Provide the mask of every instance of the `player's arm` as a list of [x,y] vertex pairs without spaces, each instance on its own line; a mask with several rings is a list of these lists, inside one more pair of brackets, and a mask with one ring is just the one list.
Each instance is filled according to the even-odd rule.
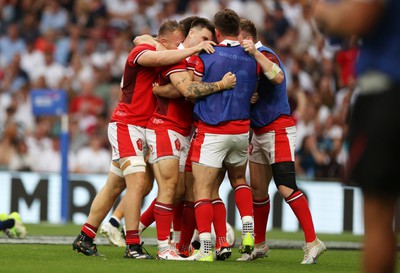
[[265,76],[267,77],[270,82],[276,85],[282,83],[284,79],[284,75],[278,64],[270,60],[262,53],[257,50],[252,40],[243,40],[243,46],[246,52],[247,52],[254,57],[261,67]]
[[136,36],[133,41],[133,44],[136,46],[142,44],[149,44],[153,46],[154,47],[156,47],[158,43],[155,39],[155,38],[150,35],[146,34],[143,35],[137,36]]
[[204,96],[224,90],[233,88],[236,84],[236,76],[230,72],[226,73],[220,81],[216,82],[202,82],[192,81],[190,75],[186,70],[181,72],[174,73],[169,76],[171,82],[178,90],[184,97],[192,99],[192,98],[196,98]]
[[367,35],[375,25],[381,14],[383,8],[384,2],[383,0],[342,0],[338,2],[318,1],[314,1],[314,15],[317,23],[321,29],[330,33],[338,35]]
[[182,95],[172,83],[167,84],[162,86],[158,86],[158,85],[153,86],[153,94],[163,97],[170,98],[172,99],[182,97]]
[[143,66],[152,67],[165,66],[174,64],[192,55],[200,52],[204,50],[208,53],[212,53],[215,52],[213,46],[215,43],[211,41],[204,41],[194,47],[183,49],[156,51],[149,50],[145,52],[137,59],[137,63]]

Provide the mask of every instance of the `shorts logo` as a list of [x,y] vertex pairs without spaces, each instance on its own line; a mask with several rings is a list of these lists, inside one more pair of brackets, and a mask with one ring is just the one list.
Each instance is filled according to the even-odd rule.
[[153,145],[149,145],[150,152],[153,153]]
[[176,138],[175,143],[176,150],[180,151],[181,147],[180,141],[177,139]]
[[141,152],[143,149],[143,143],[141,139],[138,139],[136,142],[138,148]]

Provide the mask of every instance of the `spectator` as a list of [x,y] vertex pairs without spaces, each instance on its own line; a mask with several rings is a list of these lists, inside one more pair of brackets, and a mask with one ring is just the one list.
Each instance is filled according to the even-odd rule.
[[7,66],[5,71],[4,72],[3,77],[0,82],[0,89],[11,94],[14,94],[18,92],[21,88],[23,86],[28,83],[29,79],[27,73],[23,70],[22,70],[20,66],[20,62],[21,58],[19,54],[15,54],[9,64]]
[[26,49],[21,55],[21,62],[20,64],[22,69],[27,73],[28,73],[30,79],[32,79],[34,74],[34,71],[39,67],[43,67],[45,64],[45,60],[44,53],[36,48],[35,45],[35,41],[37,41],[33,38],[29,38],[27,39],[26,40]]
[[23,171],[27,172],[32,171],[36,160],[29,151],[27,145],[23,139],[17,141],[15,153],[11,156],[9,165],[9,169],[13,171]]
[[297,150],[295,163],[296,167],[296,174],[304,178],[313,179],[321,175],[321,169],[330,163],[330,159],[328,155],[324,152],[318,149],[317,142],[316,138],[314,134],[310,134],[303,137],[301,148]]
[[[15,155],[17,151],[16,146],[18,139],[18,126],[15,122],[11,121],[10,121],[5,124],[5,126],[2,135],[0,138],[0,169],[2,170],[9,169],[9,167],[11,162],[11,158]],[[9,113],[10,112],[15,111],[15,109],[8,108]]]
[[53,89],[58,89],[62,87],[65,80],[65,69],[62,65],[55,62],[54,57],[54,47],[50,46],[45,49],[44,53],[45,61],[44,66],[38,67],[32,71],[32,79],[34,82],[39,80],[39,78],[43,77],[45,81],[45,87]]
[[[77,152],[74,164],[75,165],[74,172],[83,173],[108,173],[110,165],[111,155],[110,151],[104,148],[104,142],[102,137],[98,135],[92,135],[89,139],[89,144],[81,149]],[[94,157],[96,160],[92,161]]]
[[12,23],[7,28],[7,35],[0,38],[0,65],[4,66],[9,64],[12,60],[16,54],[22,54],[25,50],[25,44],[21,37],[20,36],[18,28],[18,24]]
[[66,10],[61,6],[60,5],[57,0],[46,0],[45,6],[40,21],[40,25],[39,27],[42,34],[48,31],[49,30],[54,30],[57,32],[64,31],[68,24],[68,14]]

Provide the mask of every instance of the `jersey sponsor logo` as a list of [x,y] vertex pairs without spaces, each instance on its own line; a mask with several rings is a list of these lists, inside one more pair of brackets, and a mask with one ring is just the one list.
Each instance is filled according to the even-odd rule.
[[163,124],[164,122],[162,119],[154,118],[153,121],[154,124]]
[[219,56],[228,58],[232,59],[237,60],[237,59],[243,61],[252,61],[253,59],[249,57],[245,56],[239,56],[235,54],[229,54],[226,52],[219,52]]
[[122,117],[128,115],[123,111],[119,110],[115,112],[115,115],[118,116]]

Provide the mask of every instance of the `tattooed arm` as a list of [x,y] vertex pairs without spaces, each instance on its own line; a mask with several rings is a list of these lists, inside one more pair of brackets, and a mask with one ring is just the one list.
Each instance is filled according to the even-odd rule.
[[172,83],[184,97],[189,98],[196,98],[215,93],[222,90],[229,89],[233,88],[236,84],[236,76],[230,72],[226,73],[220,81],[216,82],[200,82],[192,81],[189,72],[178,72],[170,75],[169,77]]

